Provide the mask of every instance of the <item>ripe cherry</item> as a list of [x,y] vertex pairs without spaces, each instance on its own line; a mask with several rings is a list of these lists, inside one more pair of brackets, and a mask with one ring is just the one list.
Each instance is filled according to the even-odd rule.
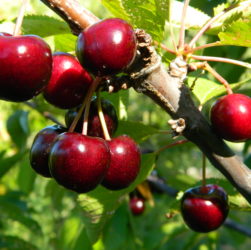
[[98,22],[91,26],[86,29],[79,35],[76,48],[76,53],[79,60],[84,67],[92,73],[99,76],[115,74],[122,71],[124,69],[132,62],[135,56],[136,52],[136,37],[133,28],[125,21],[121,19],[117,18],[111,18]]
[[73,133],[67,132],[59,135],[56,139],[51,148],[49,158],[49,165],[51,174],[59,184],[68,189],[81,193],[88,192],[96,188],[98,184],[102,181],[108,169],[110,161],[110,153],[109,148],[105,140],[99,138],[86,136],[78,133]]
[[181,213],[185,222],[189,228],[197,232],[209,232],[215,230],[221,226],[225,220],[229,212],[228,197],[224,189],[216,185],[208,184],[209,185],[195,187],[187,190],[184,194],[181,200]]
[[52,125],[54,126],[49,126],[45,128],[40,131],[39,132],[34,139],[30,152],[30,163],[32,168],[39,174],[45,177],[51,177],[51,175],[49,169],[48,161],[49,157],[50,147],[58,135],[66,131],[66,129],[58,125]]
[[[88,122],[88,133],[86,133],[90,136],[100,137],[104,138],[104,136],[101,124],[98,113],[98,109],[97,98],[93,98],[91,102],[89,115]],[[106,123],[109,134],[112,136],[115,132],[117,128],[118,124],[118,120],[115,108],[111,102],[109,100],[105,99],[101,99],[101,103],[102,109]],[[71,125],[78,112],[78,107],[77,109],[73,109],[68,111],[65,115],[65,122],[68,129]],[[83,114],[76,126],[75,131],[80,133],[82,132],[83,118]]]
[[52,64],[52,60],[51,51],[46,42],[39,37],[34,35],[20,36],[13,36],[2,34],[0,37],[0,87],[0,99],[16,102],[26,101],[39,94],[48,82],[51,74]]
[[132,197],[131,199],[130,197],[129,205],[131,212],[135,215],[139,215],[143,213],[145,209],[145,203],[144,199],[137,197]]
[[88,89],[92,83],[92,79],[88,72],[81,66],[76,57],[75,57],[70,54],[61,52],[53,53],[53,63],[52,74],[49,82],[43,92],[44,98],[51,104],[59,108],[66,109],[74,108],[82,103],[86,95]]
[[230,141],[237,142],[245,141],[251,138],[251,98],[245,95],[241,94],[230,94],[220,98],[212,107],[211,112],[211,120],[212,126],[218,135],[225,139]]
[[106,175],[102,183],[102,185],[109,189],[113,190],[117,190],[125,188],[129,186],[136,178],[139,172],[140,168],[141,157],[139,148],[132,138],[126,135],[122,135],[115,138],[108,142],[111,154],[111,159],[110,166]]

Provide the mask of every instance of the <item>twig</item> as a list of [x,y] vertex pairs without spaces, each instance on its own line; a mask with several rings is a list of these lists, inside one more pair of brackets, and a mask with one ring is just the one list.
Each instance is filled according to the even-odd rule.
[[63,127],[65,127],[65,125],[58,121],[50,112],[46,111],[41,111],[39,110],[37,105],[33,102],[31,102],[25,101],[27,102],[22,102],[26,105],[35,110],[39,113],[44,117],[49,120],[50,120],[59,125]]
[[158,154],[164,150],[165,150],[172,147],[183,144],[189,142],[188,140],[184,139],[185,140],[180,140],[164,146],[156,151],[154,152],[157,154]]
[[208,56],[204,56],[190,55],[189,57],[194,59],[196,60],[209,61],[220,62],[232,64],[239,66],[245,67],[251,69],[251,64],[244,62],[232,59],[217,57]]
[[180,31],[179,35],[179,39],[178,48],[182,50],[184,49],[185,37],[185,22],[187,11],[187,9],[189,5],[190,0],[185,0],[183,7],[181,21]]
[[224,226],[234,230],[245,235],[249,237],[251,237],[251,229],[230,219],[226,219],[225,223],[224,221]]
[[205,44],[194,48],[190,48],[189,53],[194,53],[196,51],[201,50],[207,48],[219,46],[226,46],[219,41],[216,41],[216,42]]

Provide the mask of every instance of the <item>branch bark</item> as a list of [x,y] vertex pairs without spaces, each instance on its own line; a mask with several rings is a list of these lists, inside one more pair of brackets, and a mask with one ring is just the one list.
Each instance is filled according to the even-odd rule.
[[[172,118],[174,123],[177,122],[177,127],[176,132],[179,133],[184,129],[182,133],[186,138],[198,146],[211,162],[236,188],[247,200],[251,205],[251,170],[242,163],[242,162],[226,144],[212,130],[209,123],[193,103],[189,89],[185,86],[184,81],[187,74],[187,64],[180,58],[176,58],[174,62],[170,64],[170,69],[168,70],[161,64],[160,59],[155,50],[149,43],[149,37],[142,32],[138,32],[139,44],[139,54],[134,63],[127,72],[129,75],[127,84],[134,87],[136,91],[141,92],[149,97],[169,114]],[[78,34],[82,30],[98,20],[98,19],[87,11],[74,0],[64,0],[60,1],[52,0],[41,0],[62,17],[70,26],[74,34]]]

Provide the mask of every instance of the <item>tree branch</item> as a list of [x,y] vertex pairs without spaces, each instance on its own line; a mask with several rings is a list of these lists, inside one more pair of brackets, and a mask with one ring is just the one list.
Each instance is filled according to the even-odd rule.
[[[200,111],[196,108],[190,95],[189,89],[183,83],[187,73],[187,65],[182,59],[178,57],[170,65],[169,71],[161,64],[160,59],[153,47],[149,45],[149,37],[142,31],[138,33],[139,44],[138,49],[138,55],[130,68],[127,72],[129,75],[129,86],[133,86],[135,90],[148,96],[171,116],[174,121],[177,120],[178,128],[180,121],[184,121],[184,125],[183,135],[189,140],[198,146],[211,162],[237,189],[251,204],[251,170],[242,163],[241,161],[222,140],[212,130],[210,125]],[[81,11],[82,7],[75,8],[77,2],[73,0],[57,1],[53,0],[41,0],[45,3],[53,10],[65,19],[75,33],[85,28],[96,20],[88,13],[85,17],[85,12]],[[68,8],[72,5],[74,8]],[[177,129],[178,133],[182,131]]]

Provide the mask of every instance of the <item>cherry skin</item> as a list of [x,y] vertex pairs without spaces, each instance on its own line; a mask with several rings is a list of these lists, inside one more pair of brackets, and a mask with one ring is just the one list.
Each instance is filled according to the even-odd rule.
[[130,197],[129,205],[131,212],[135,215],[140,215],[144,212],[145,208],[145,203],[144,199],[137,197],[132,197],[131,199]]
[[52,66],[52,58],[51,51],[46,42],[39,37],[34,35],[20,36],[0,35],[0,85],[0,99],[8,101],[19,102],[26,101],[39,94],[48,82],[51,74]]
[[98,184],[102,181],[108,169],[110,161],[110,155],[109,148],[105,140],[98,138],[86,136],[78,133],[73,133],[67,132],[59,135],[56,139],[51,148],[49,158],[49,164],[51,175],[58,183],[66,188],[79,193],[86,193],[96,188]]
[[205,233],[215,230],[221,226],[225,220],[229,212],[228,197],[224,189],[216,185],[210,184],[204,186],[200,186],[188,189],[184,194],[181,200],[181,213],[185,222],[188,226],[193,231]]
[[52,125],[54,126],[49,126],[45,128],[40,131],[39,132],[34,139],[30,152],[30,163],[32,168],[39,174],[45,177],[51,177],[51,176],[48,163],[50,148],[56,137],[60,134],[67,131],[66,130],[66,129],[58,125]]
[[[98,114],[98,109],[97,98],[93,98],[91,102],[89,115],[88,122],[88,133],[87,133],[89,136],[100,137],[104,138],[104,136],[100,120]],[[109,100],[105,99],[101,99],[101,105],[104,116],[109,134],[111,136],[114,134],[117,128],[118,124],[118,120],[115,108],[111,102]],[[65,122],[68,129],[71,125],[78,112],[78,108],[73,110],[69,110],[65,115]],[[75,131],[80,133],[82,132],[83,118],[83,114],[82,116],[79,120],[76,126]]]
[[52,74],[49,82],[45,88],[43,92],[44,98],[51,104],[59,108],[64,109],[68,109],[76,107],[82,103],[90,86],[92,82],[92,78],[86,70],[81,66],[76,57],[75,57],[70,54],[61,52],[57,52],[53,54],[53,63]]
[[139,172],[140,168],[141,157],[139,148],[132,138],[126,135],[122,135],[115,138],[108,142],[111,154],[111,159],[110,166],[106,175],[103,181],[102,180],[102,185],[108,189],[113,190],[118,190],[123,189],[129,186],[136,178]]
[[220,98],[212,107],[211,112],[211,120],[212,126],[218,135],[225,139],[229,141],[238,142],[247,141],[245,140],[251,139],[251,98],[245,95],[241,94],[230,94]]
[[78,58],[82,65],[89,71],[95,75],[99,75],[99,76],[115,74],[124,70],[133,60],[136,54],[136,37],[133,28],[125,21],[121,19],[117,18],[110,18],[99,22],[89,27],[82,32],[80,34],[77,41],[76,52]]

